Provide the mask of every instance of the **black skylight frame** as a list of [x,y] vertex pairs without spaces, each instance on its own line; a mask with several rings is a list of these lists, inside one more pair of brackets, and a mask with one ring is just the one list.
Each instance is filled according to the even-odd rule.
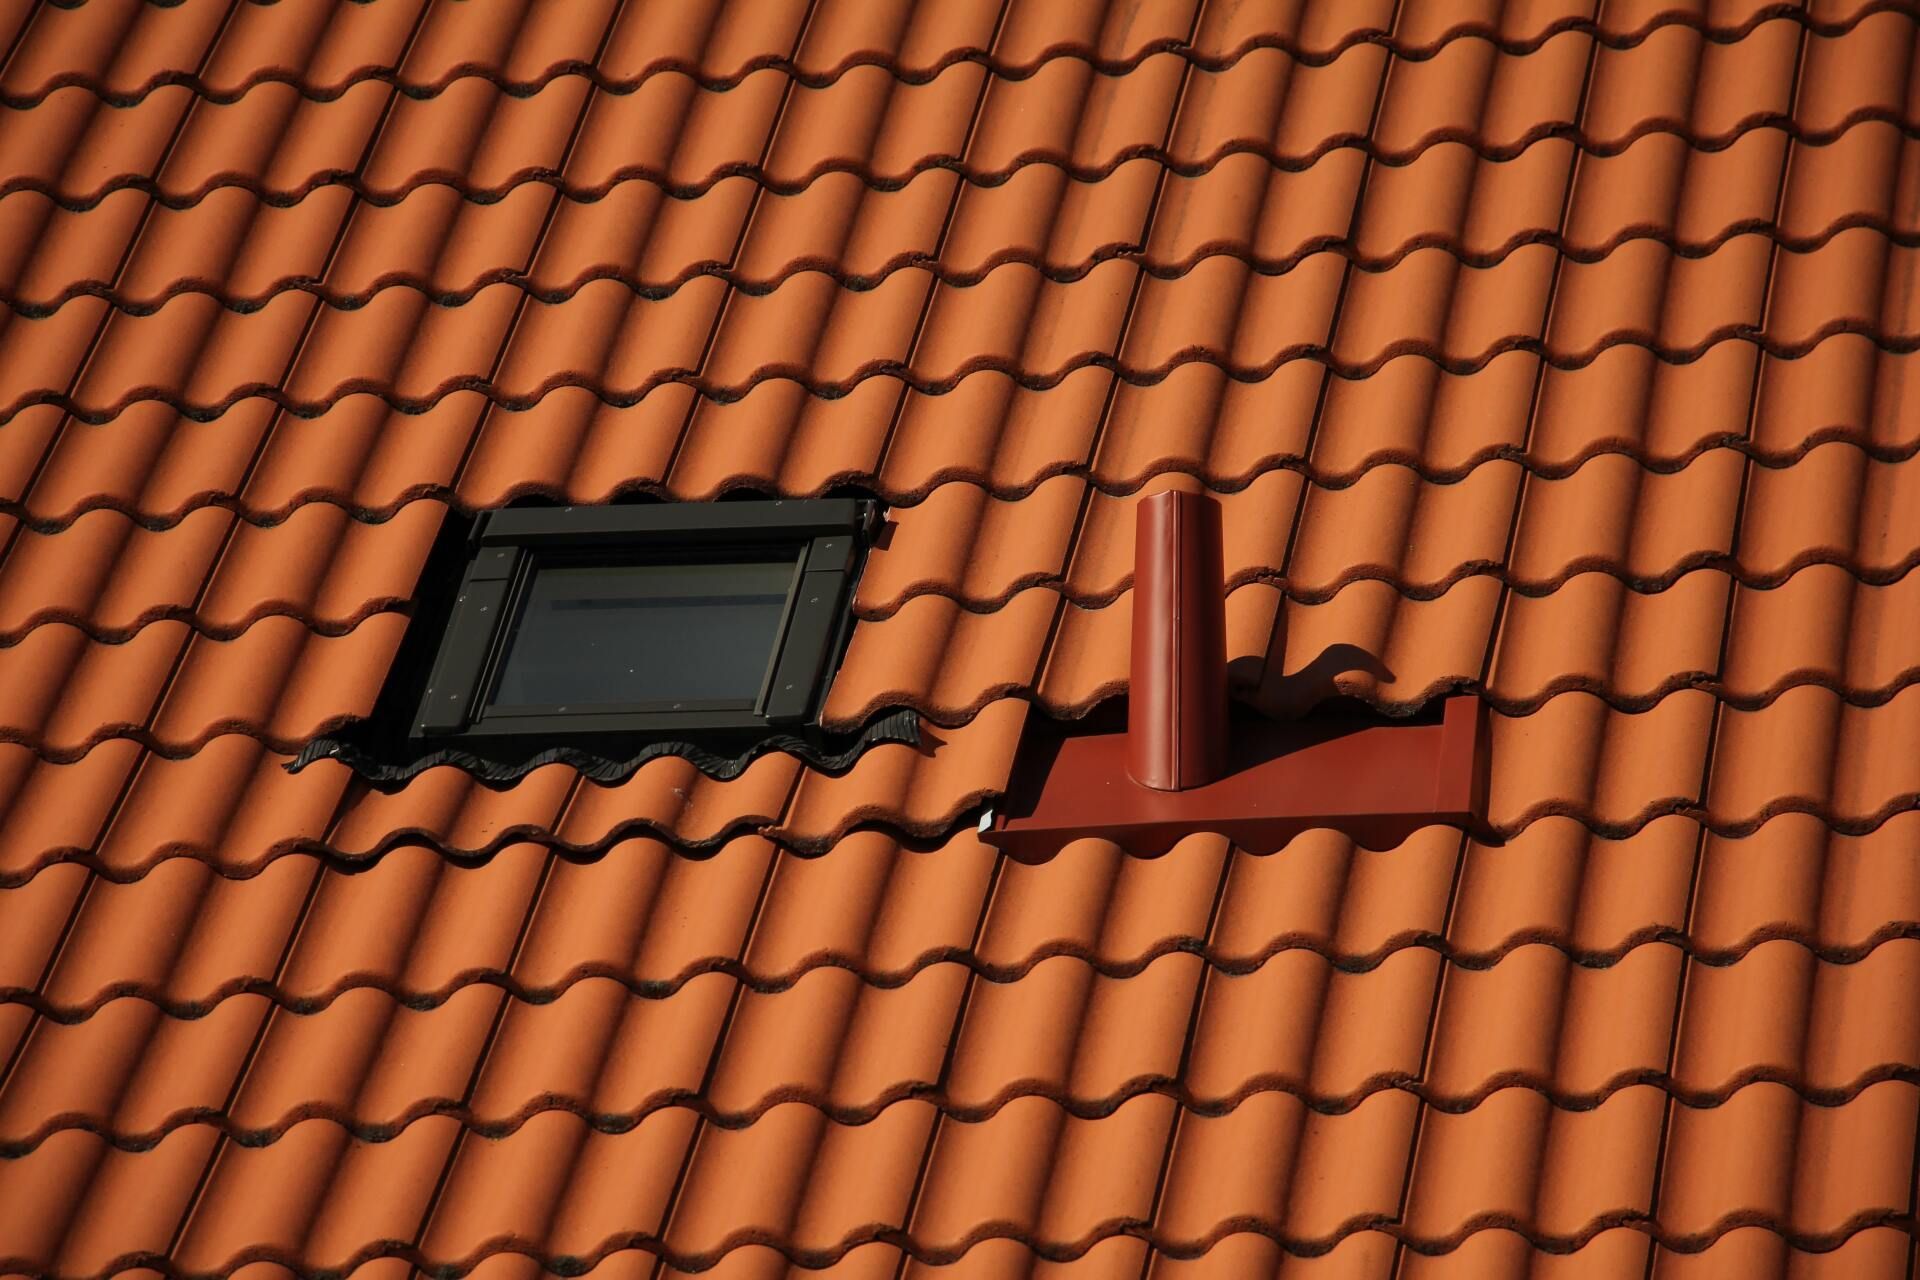
[[[695,740],[729,748],[810,725],[848,632],[850,589],[879,510],[871,499],[841,498],[506,509],[480,516],[470,539],[471,554],[409,730],[414,750],[459,747],[494,759],[561,746],[601,749],[666,740]],[[515,630],[521,604],[541,565],[683,563],[689,558],[727,557],[793,558],[796,567],[760,693],[751,706],[720,709],[548,707],[489,707],[488,697]]]

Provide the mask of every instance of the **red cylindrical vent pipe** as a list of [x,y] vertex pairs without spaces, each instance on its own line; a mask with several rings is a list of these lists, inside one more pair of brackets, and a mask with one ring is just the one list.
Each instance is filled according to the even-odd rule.
[[1222,540],[1219,503],[1207,495],[1165,490],[1140,500],[1137,511],[1128,733],[1128,771],[1136,782],[1156,790],[1184,790],[1216,780],[1226,772],[1227,711]]

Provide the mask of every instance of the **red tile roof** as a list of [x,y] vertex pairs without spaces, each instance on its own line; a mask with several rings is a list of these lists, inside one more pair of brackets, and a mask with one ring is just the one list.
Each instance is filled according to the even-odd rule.
[[[1354,0],[777,0],[725,6],[664,0],[6,1],[0,15],[0,1270],[83,1280],[136,1269],[222,1278],[256,1261],[299,1276],[777,1274],[791,1263],[854,1276],[1912,1276],[1920,1126],[1920,646],[1920,394],[1914,391],[1920,7],[1901,2]],[[499,791],[445,766],[381,795],[334,761],[282,768],[307,741],[373,707],[442,518],[528,496],[815,494],[840,484],[895,503],[824,718],[844,728],[889,705],[922,713],[927,746],[877,745],[839,778],[773,754],[726,782],[665,758],[610,786],[552,764]],[[1028,717],[1079,713],[1125,688],[1133,500],[1167,484],[1211,489],[1224,504],[1230,669],[1243,697],[1285,716],[1341,693],[1395,712],[1465,689],[1494,709],[1489,841],[1434,827],[1379,853],[1321,831],[1263,858],[1201,833],[1150,860],[1089,840],[1028,865],[980,844],[971,820],[1005,785]]]

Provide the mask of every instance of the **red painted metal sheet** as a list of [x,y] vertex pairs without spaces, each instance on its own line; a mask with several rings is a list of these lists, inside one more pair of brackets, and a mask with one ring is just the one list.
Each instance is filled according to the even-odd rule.
[[1253,852],[1273,852],[1307,829],[1337,828],[1368,848],[1392,848],[1420,828],[1441,823],[1477,830],[1484,804],[1487,740],[1486,711],[1477,697],[1449,697],[1438,723],[1383,723],[1377,716],[1333,714],[1290,723],[1235,721],[1232,727],[1227,773],[1212,783],[1176,792],[1141,787],[1127,773],[1128,734],[1069,734],[1037,740],[1015,770],[1015,783],[983,832],[985,840],[1018,857],[1044,857],[1077,839],[1102,838],[1140,855],[1163,851],[1195,831],[1216,832]]

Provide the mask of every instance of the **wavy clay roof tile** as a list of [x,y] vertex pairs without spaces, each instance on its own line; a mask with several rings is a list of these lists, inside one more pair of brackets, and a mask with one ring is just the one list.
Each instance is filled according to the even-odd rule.
[[[427,1275],[1089,1277],[1912,1277],[1920,1144],[1920,376],[1920,7],[1907,0],[1140,0],[277,0],[0,0],[0,1269],[46,1280]],[[775,751],[724,781],[667,757],[606,783],[554,762],[500,786],[446,764],[382,791],[335,759],[284,769],[308,743],[374,708],[445,522],[521,500],[707,499],[865,492],[891,507],[822,716],[837,731],[905,706],[922,730],[831,772]],[[1492,748],[1483,831],[1431,825],[1383,852],[1320,829],[1262,856],[1201,830],[1150,858],[1092,838],[1019,861],[975,833],[1033,724],[1085,714],[1127,689],[1135,504],[1167,487],[1214,494],[1223,508],[1228,673],[1239,698],[1286,717],[1337,699],[1397,717],[1460,693],[1486,702]]]

